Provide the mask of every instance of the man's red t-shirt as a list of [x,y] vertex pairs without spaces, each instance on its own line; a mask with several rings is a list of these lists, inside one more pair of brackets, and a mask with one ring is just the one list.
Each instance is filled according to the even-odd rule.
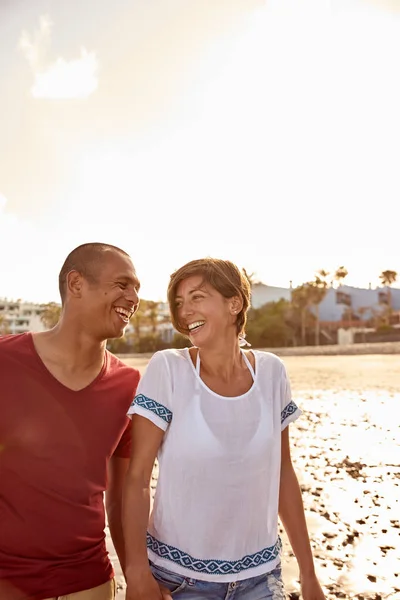
[[105,540],[105,515],[103,495],[107,482],[107,462],[112,455],[129,458],[130,449],[130,422],[126,415],[134,396],[140,374],[107,351],[102,371],[89,386],[79,391],[71,391],[51,375],[35,350],[31,333],[0,337],[0,583],[12,585],[33,600],[40,600],[96,587],[112,578],[113,570],[107,554]]

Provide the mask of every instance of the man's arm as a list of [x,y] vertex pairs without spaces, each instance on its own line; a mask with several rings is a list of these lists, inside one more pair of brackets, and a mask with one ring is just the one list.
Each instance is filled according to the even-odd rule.
[[125,576],[126,559],[125,561],[125,548],[122,524],[122,495],[129,464],[129,458],[124,458],[116,456],[112,456],[109,461],[108,470],[108,484],[106,494],[106,508],[110,533],[122,570]]

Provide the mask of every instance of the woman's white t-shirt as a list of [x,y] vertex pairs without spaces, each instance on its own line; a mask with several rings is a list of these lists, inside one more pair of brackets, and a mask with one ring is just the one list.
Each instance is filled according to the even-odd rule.
[[188,349],[159,351],[153,355],[139,384],[136,396],[128,413],[142,415],[166,432],[158,454],[159,476],[147,536],[149,559],[154,563],[184,576],[207,581],[232,582],[260,575],[274,569],[280,560],[281,543],[278,534],[278,504],[281,455],[281,431],[302,413],[291,398],[290,386],[284,365],[275,354],[252,350],[255,358],[254,382],[249,391],[239,397],[224,397],[210,390],[200,378],[199,369],[193,365]]

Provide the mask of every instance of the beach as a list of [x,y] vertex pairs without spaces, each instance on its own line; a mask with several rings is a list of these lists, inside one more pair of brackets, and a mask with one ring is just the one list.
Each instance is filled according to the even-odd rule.
[[[303,416],[290,426],[293,463],[300,482],[317,573],[328,599],[383,599],[400,600],[400,358],[397,354],[355,354],[339,355],[319,353],[319,355],[287,356],[283,358],[291,380],[293,398],[303,412]],[[284,532],[280,531],[283,542],[282,566],[286,590],[291,600],[301,598],[297,566]],[[124,599],[124,581],[107,531],[108,548],[116,570],[119,589],[118,600]],[[148,356],[123,359],[143,372],[148,361]],[[152,486],[155,491],[157,472],[155,468]]]

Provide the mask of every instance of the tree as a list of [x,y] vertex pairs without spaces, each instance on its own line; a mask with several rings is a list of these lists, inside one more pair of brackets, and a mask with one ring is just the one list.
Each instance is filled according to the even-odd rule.
[[337,284],[339,288],[342,284],[343,280],[347,277],[348,273],[348,270],[343,266],[339,266],[336,270],[333,275],[333,281],[337,283]]
[[311,296],[312,304],[315,308],[315,345],[319,345],[320,341],[320,323],[319,310],[320,304],[325,297],[327,292],[328,284],[327,277],[328,279],[329,273],[324,270],[319,270],[315,276],[314,280],[310,283],[312,291]]
[[157,327],[159,320],[159,314],[160,302],[154,301],[147,301],[147,317],[149,325],[151,329],[151,333],[155,338],[157,334]]
[[53,302],[52,302],[42,305],[42,312],[40,316],[42,322],[46,328],[46,329],[50,329],[54,327],[58,322],[60,318],[62,309],[60,304]]
[[397,272],[392,270],[385,270],[384,272],[383,270],[379,277],[381,279],[382,285],[386,286],[390,286],[397,281]]
[[257,309],[250,309],[246,329],[248,341],[255,347],[261,348],[264,347],[286,347],[293,337],[293,330],[289,324],[289,315],[290,305],[288,301],[282,299],[277,302],[269,302]]
[[179,349],[180,348],[191,347],[192,345],[191,341],[185,336],[184,337],[181,333],[177,332],[174,336],[170,345],[173,348]]
[[365,333],[366,324],[365,315],[370,312],[370,308],[367,306],[360,306],[356,311],[360,318],[363,328],[363,341],[365,344],[366,340],[366,331]]
[[135,338],[139,342],[142,336],[142,329],[145,328],[146,324],[147,300],[141,298],[138,308],[131,318],[130,323],[132,326]]
[[387,319],[388,325],[390,320],[390,316],[392,312],[392,302],[391,285],[396,282],[397,278],[397,272],[392,270],[386,270],[381,273],[379,277],[383,286],[388,286],[388,302],[387,315]]
[[107,340],[107,349],[114,354],[125,354],[129,353],[131,349],[127,340],[125,336],[119,338],[113,338]]
[[0,314],[0,336],[9,334],[10,332],[9,326],[4,316],[5,315]]
[[295,313],[299,313],[300,317],[301,337],[301,345],[304,346],[306,345],[306,325],[307,313],[309,308],[312,303],[312,295],[313,291],[310,283],[308,282],[297,287],[292,290],[291,298],[292,310]]
[[126,335],[129,343],[136,352],[147,352],[154,351],[165,348],[166,344],[161,335],[161,326],[167,322],[169,322],[169,318],[165,317],[161,310],[161,302],[149,300],[141,299],[138,309],[129,322],[134,330]]

